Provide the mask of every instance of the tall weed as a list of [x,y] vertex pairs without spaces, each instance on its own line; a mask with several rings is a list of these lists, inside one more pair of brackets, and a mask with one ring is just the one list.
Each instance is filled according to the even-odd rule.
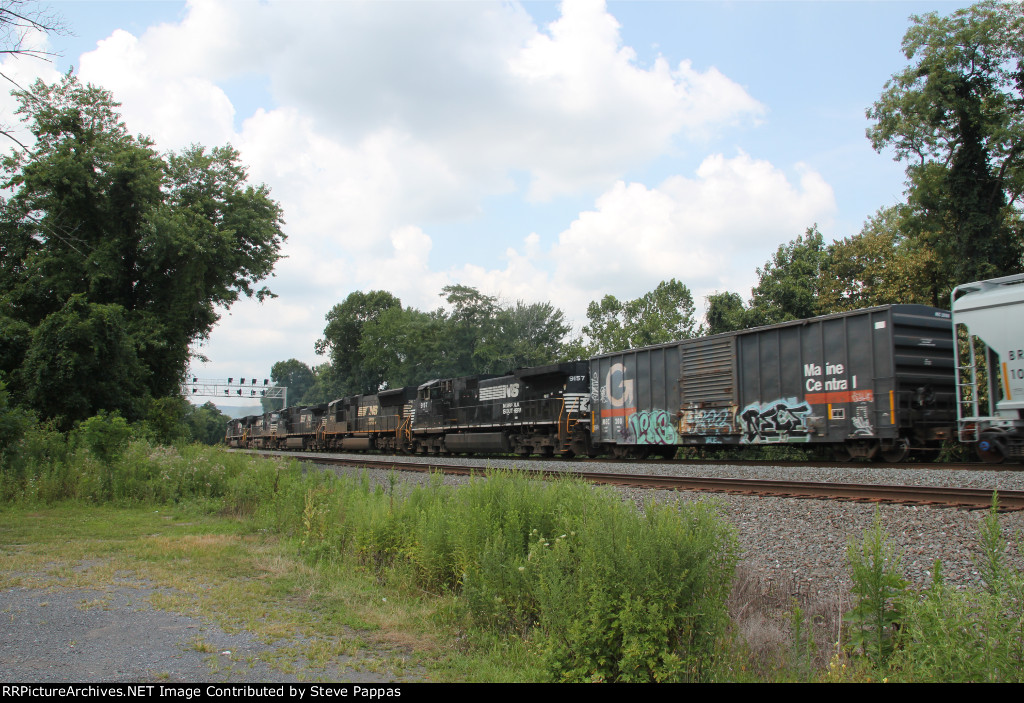
[[851,589],[855,600],[854,607],[844,618],[850,623],[849,634],[850,640],[855,649],[867,656],[876,667],[884,666],[892,652],[897,626],[901,618],[904,602],[900,597],[904,594],[908,584],[900,572],[902,559],[891,540],[882,527],[880,515],[876,509],[872,526],[865,533],[861,540],[851,540],[848,546],[847,555],[852,572],[853,585]]
[[997,500],[994,496],[992,507],[980,526],[981,554],[979,568],[986,586],[962,591],[950,588],[943,583],[938,569],[932,587],[919,597],[906,597],[898,648],[891,662],[893,674],[910,681],[958,682],[1024,682],[1024,575],[1005,564],[1007,542],[1002,536],[998,520]]

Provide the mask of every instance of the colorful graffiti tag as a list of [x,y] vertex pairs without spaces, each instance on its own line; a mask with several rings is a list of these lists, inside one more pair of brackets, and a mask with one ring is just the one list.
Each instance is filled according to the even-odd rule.
[[745,407],[740,416],[743,423],[744,434],[740,442],[749,443],[803,441],[809,441],[809,434],[807,419],[812,410],[807,402],[798,402],[795,397],[777,399],[768,403],[753,403]]
[[707,408],[684,410],[681,415],[680,428],[680,433],[685,434],[706,435],[714,435],[731,434],[735,432],[734,425],[734,420],[736,412],[736,406],[725,408]]
[[667,410],[653,410],[649,411],[639,411],[629,416],[626,431],[626,443],[665,445],[676,444],[678,440],[678,434],[672,420],[672,416]]

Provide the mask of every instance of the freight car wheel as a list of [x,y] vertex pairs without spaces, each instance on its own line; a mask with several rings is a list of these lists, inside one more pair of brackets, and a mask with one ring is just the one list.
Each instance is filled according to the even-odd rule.
[[1004,441],[1001,434],[996,432],[983,432],[978,442],[976,450],[978,456],[983,462],[988,463],[997,464],[1002,463],[1005,459]]
[[878,452],[879,448],[879,443],[874,440],[857,440],[836,446],[836,458],[841,461],[864,460],[870,460],[874,458]]
[[899,463],[904,461],[908,458],[910,451],[909,443],[906,439],[900,438],[895,441],[892,445],[881,448],[880,454],[880,458],[887,463]]

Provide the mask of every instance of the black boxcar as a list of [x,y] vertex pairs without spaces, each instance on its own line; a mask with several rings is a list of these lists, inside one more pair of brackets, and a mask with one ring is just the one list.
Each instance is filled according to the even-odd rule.
[[918,305],[890,305],[597,356],[590,363],[593,441],[603,451],[622,456],[644,456],[652,452],[671,455],[678,446],[697,445],[804,443],[835,445],[851,456],[871,457],[880,452],[886,460],[899,461],[912,450],[935,451],[950,434],[955,420],[952,333],[949,312]]

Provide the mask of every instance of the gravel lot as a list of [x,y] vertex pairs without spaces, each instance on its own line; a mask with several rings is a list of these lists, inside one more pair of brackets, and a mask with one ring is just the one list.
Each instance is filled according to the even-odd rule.
[[0,591],[0,683],[144,683],[290,683],[323,680],[365,684],[419,680],[414,674],[400,678],[365,670],[359,663],[377,656],[376,652],[362,652],[358,659],[339,661],[336,667],[326,669],[310,668],[306,661],[287,654],[290,674],[259,660],[258,656],[297,644],[293,641],[280,641],[270,647],[246,633],[229,634],[209,621],[153,608],[147,599],[156,589],[120,582],[103,591],[60,588],[16,588]]

